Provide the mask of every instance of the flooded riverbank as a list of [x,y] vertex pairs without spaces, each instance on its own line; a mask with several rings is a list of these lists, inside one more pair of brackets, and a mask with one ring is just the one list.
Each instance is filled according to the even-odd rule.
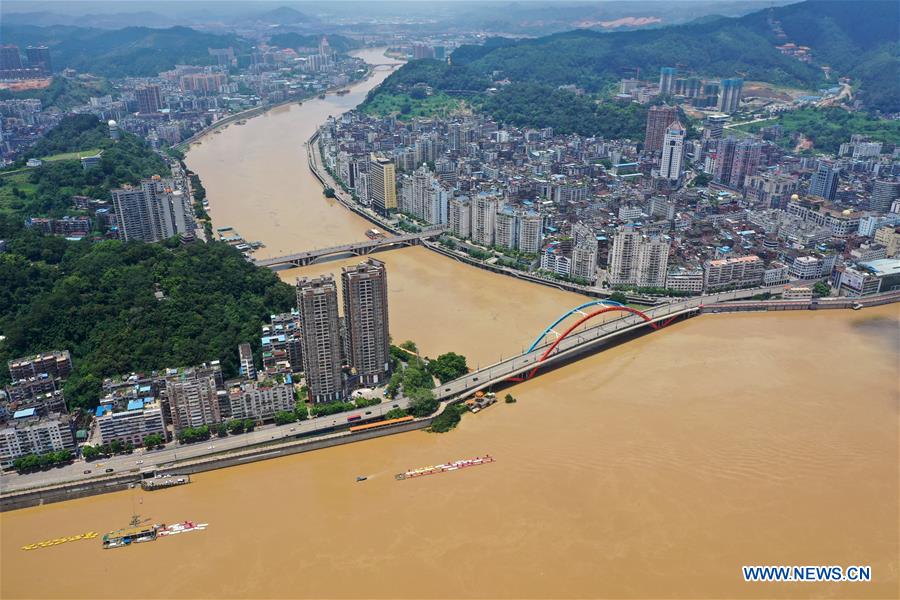
[[[898,398],[900,318],[897,305],[864,310],[701,316],[586,358],[509,389],[519,400],[464,417],[459,429],[444,435],[415,432],[193,476],[192,485],[149,493],[134,490],[0,514],[0,597],[9,598],[652,598],[895,597],[898,584]],[[287,107],[231,128],[189,152],[187,161],[209,191],[215,228],[228,225],[268,244],[263,256],[363,239],[366,222],[326,199],[307,169],[302,144],[322,119],[362,100],[365,82],[349,95]],[[417,247],[377,254],[387,263],[393,339],[415,339],[427,355],[454,350],[481,364],[518,351],[558,315],[583,301],[580,297],[468,267]],[[28,552],[19,548],[38,540],[123,527],[134,512],[166,524],[187,519],[211,524],[207,530],[113,551],[87,540]],[[873,582],[864,584],[749,584],[742,581],[741,565],[872,565]],[[489,465],[407,481],[393,479],[400,471],[488,453],[498,460]],[[278,273],[289,282],[300,273],[339,272],[342,260]]]
[[[465,417],[459,429],[445,436],[416,432],[199,475],[191,486],[151,493],[131,491],[2,514],[2,596],[74,598],[217,597],[303,598],[586,597],[891,597],[897,586],[897,309],[891,306],[857,312],[703,316],[599,354],[512,388],[519,402]],[[133,510],[163,523],[189,519],[211,523],[205,532],[107,552],[89,541],[26,552],[18,548],[34,540],[125,525]],[[741,564],[870,564],[874,572],[871,584],[745,584],[740,575]],[[488,453],[498,458],[496,464],[410,481],[395,481],[392,475],[403,470]],[[50,561],[55,577],[41,576]]]

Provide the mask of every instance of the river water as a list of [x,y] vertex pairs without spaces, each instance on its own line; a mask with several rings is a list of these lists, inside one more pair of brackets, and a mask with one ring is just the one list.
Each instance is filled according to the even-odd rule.
[[[444,435],[415,432],[198,475],[191,485],[152,493],[135,490],[0,514],[0,595],[4,598],[229,598],[562,597],[645,598],[896,597],[898,582],[898,398],[900,319],[896,305],[854,312],[702,316],[613,348],[509,389],[519,400],[464,417],[459,429]],[[302,146],[317,122],[357,103],[380,74],[347,96],[290,107],[208,137],[187,158],[208,189],[215,226],[233,225],[247,238],[264,240],[271,255],[360,239],[368,223],[322,198],[319,185],[306,172]],[[451,349],[466,354],[474,366],[520,350],[546,324],[584,298],[461,265],[417,247],[378,254],[388,265],[393,338],[414,340],[431,356]],[[91,530],[104,532],[124,525],[135,512],[161,523],[189,519],[211,523],[209,529],[105,553],[95,539],[24,552],[20,545]],[[744,584],[739,567],[746,565],[872,565],[872,584]],[[498,458],[493,464],[416,480],[394,481],[397,471],[486,453]],[[290,282],[298,273],[339,272],[340,261],[280,272]]]

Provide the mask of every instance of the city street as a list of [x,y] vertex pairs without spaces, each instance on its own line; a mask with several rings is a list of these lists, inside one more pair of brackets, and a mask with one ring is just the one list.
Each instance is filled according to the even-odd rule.
[[[394,408],[408,408],[409,399],[386,400],[380,404],[355,410],[284,425],[264,425],[249,433],[228,436],[224,438],[213,436],[207,441],[186,445],[173,442],[161,450],[147,451],[140,449],[129,455],[120,455],[88,462],[78,459],[73,464],[25,475],[14,473],[0,473],[0,489],[4,493],[35,487],[88,480],[100,476],[134,472],[179,461],[212,455],[235,450],[243,450],[251,446],[345,426],[350,416],[359,414],[361,418],[355,424],[379,418]],[[113,469],[112,473],[106,473],[106,469]]]

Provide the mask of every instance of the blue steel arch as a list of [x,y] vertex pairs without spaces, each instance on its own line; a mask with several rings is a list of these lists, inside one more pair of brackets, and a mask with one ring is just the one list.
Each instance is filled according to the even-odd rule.
[[563,321],[574,313],[586,308],[600,304],[604,304],[614,306],[624,306],[620,303],[606,299],[602,299],[585,303],[569,310],[550,325],[539,335],[527,350],[526,353],[533,351],[545,337],[552,330]]

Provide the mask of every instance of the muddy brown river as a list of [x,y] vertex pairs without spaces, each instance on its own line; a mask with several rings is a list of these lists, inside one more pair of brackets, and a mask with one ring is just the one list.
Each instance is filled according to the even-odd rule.
[[[15,598],[775,598],[787,597],[895,598],[898,588],[898,380],[900,376],[900,309],[890,306],[860,311],[707,315],[680,323],[508,388],[518,401],[464,417],[459,428],[445,435],[414,432],[197,475],[191,485],[149,493],[133,490],[0,514],[0,597]],[[355,105],[386,73],[378,73],[347,95],[280,109],[204,139],[187,157],[208,190],[215,227],[234,226],[245,238],[264,241],[263,257],[361,239],[368,223],[322,197],[320,187],[306,170],[302,144],[319,122]],[[378,253],[389,267],[391,329],[395,340],[414,339],[429,356],[451,350],[467,355],[473,367],[520,350],[549,322],[584,298],[461,265],[419,247]],[[24,552],[21,545],[92,530],[102,533],[125,525],[135,512],[155,522],[208,521],[209,528],[123,549],[103,550],[97,539]],[[819,565],[872,565],[872,583],[744,583],[741,565]],[[486,453],[497,457],[493,464],[413,480],[395,481],[396,472]],[[342,260],[279,272],[289,282],[299,273],[339,272]]]

